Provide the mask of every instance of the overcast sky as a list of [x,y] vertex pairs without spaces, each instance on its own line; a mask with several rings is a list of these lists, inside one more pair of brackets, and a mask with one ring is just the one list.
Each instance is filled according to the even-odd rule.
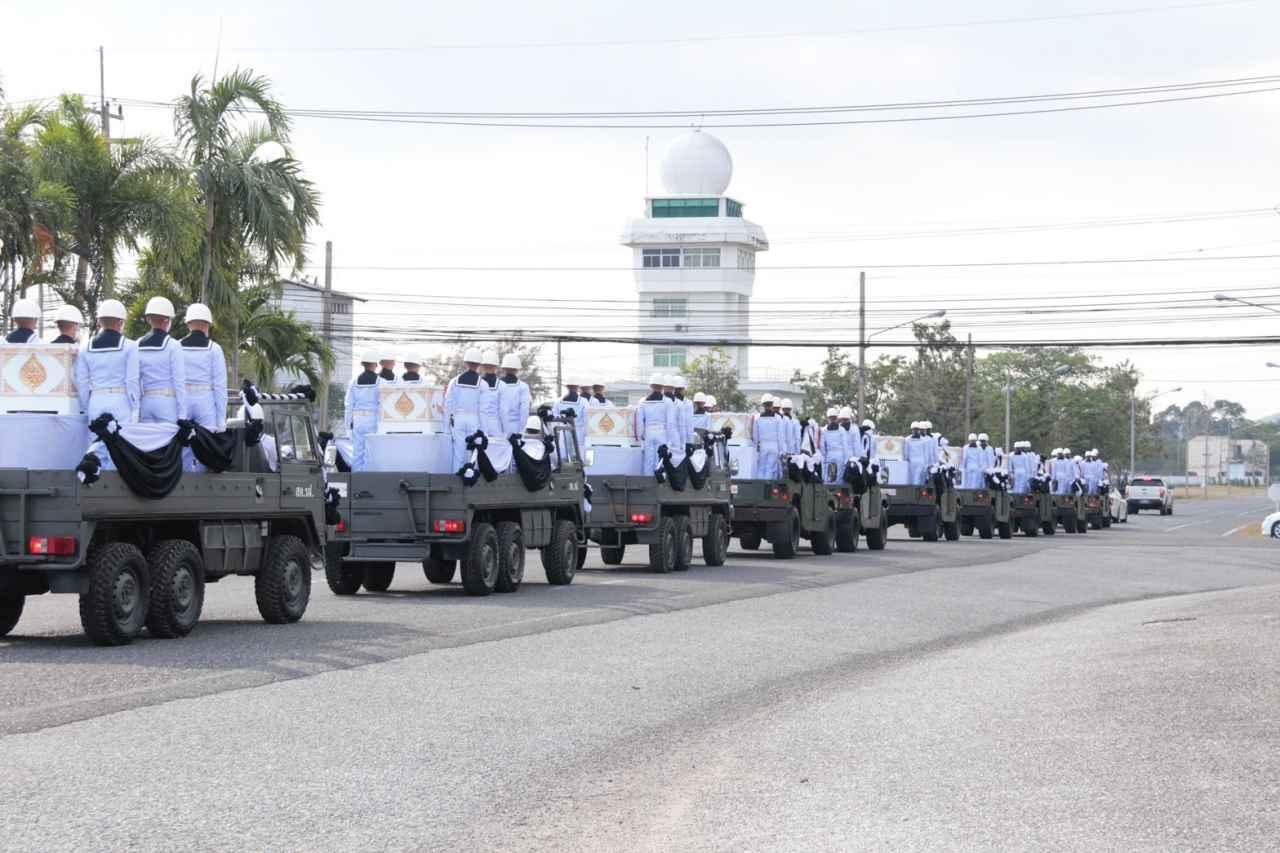
[[[1279,73],[1280,3],[1201,3],[1158,0],[1071,0],[1067,2],[718,2],[364,3],[300,2],[189,4],[176,2],[68,3],[51,0],[7,9],[0,72],[11,101],[98,90],[97,45],[105,45],[107,97],[170,102],[196,74],[246,65],[270,77],[280,100],[294,108],[548,112],[708,109],[855,104],[1037,94],[1202,81]],[[729,191],[767,231],[773,247],[759,259],[754,308],[758,335],[857,338],[854,318],[769,316],[789,299],[826,300],[831,311],[855,309],[857,265],[1022,260],[1279,254],[1280,217],[1274,213],[1204,217],[1222,211],[1256,211],[1277,206],[1280,92],[1189,102],[1005,118],[831,127],[711,129],[731,150],[736,168]],[[534,130],[361,123],[298,118],[294,150],[323,194],[322,224],[314,240],[335,242],[335,286],[372,299],[358,324],[510,325],[510,316],[445,317],[399,298],[467,295],[617,299],[612,313],[532,314],[526,323],[617,330],[634,295],[629,251],[617,243],[624,223],[643,209],[646,135],[655,192],[662,149],[680,130]],[[903,320],[900,300],[982,299],[1006,307],[1049,307],[1060,300],[1150,302],[1152,314],[1078,313],[1034,321],[1030,315],[972,321],[951,302],[955,332],[978,340],[1275,333],[1278,317],[1216,305],[1168,311],[1177,301],[1224,290],[1280,306],[1280,259],[1091,266],[873,270],[869,275],[870,326],[876,329]],[[1104,360],[1131,359],[1144,370],[1144,393],[1183,386],[1162,402],[1227,396],[1244,402],[1254,417],[1277,412],[1280,348],[1106,351]],[[568,373],[636,375],[634,346],[568,346]],[[122,134],[169,137],[171,116],[165,110],[126,106]],[[820,352],[788,349],[755,352],[753,370],[816,366]],[[446,272],[373,270],[375,266],[592,267],[593,271]],[[1182,219],[1193,220],[1117,226],[1115,220]],[[324,252],[315,249],[307,273],[319,276]],[[1102,220],[1106,227],[1060,227]]]

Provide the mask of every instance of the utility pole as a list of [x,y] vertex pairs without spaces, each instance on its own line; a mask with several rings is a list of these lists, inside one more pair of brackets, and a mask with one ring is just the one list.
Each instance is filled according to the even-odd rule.
[[[332,300],[333,241],[325,241],[325,261],[324,290],[322,294],[322,336],[336,356],[341,355],[333,346],[332,311]],[[329,428],[329,416],[328,405],[332,378],[330,370],[326,368],[323,372],[323,379],[319,394],[320,423],[322,431]]]
[[864,419],[868,417],[865,406],[866,342],[866,323],[865,310],[866,298],[865,285],[866,281],[865,270],[859,273],[859,355],[858,378],[858,419]]
[[1010,378],[1006,375],[1005,396],[1005,416],[1006,424],[1004,450],[1006,454],[1010,454],[1012,445],[1011,436],[1011,400],[1012,386]]
[[1131,410],[1129,438],[1129,469],[1131,476],[1135,471],[1136,445],[1136,386],[1131,393]]
[[113,116],[105,95],[105,65],[104,50],[101,45],[99,49],[100,69],[100,117],[102,134],[105,140],[110,141],[110,121],[113,117],[123,121],[122,109],[118,109]]
[[553,392],[553,399],[558,399],[560,393],[563,387],[562,376],[562,341],[557,338],[556,345],[556,387]]
[[971,418],[972,412],[972,387],[974,364],[974,352],[972,336],[971,332],[968,336],[968,348],[966,368],[964,404],[965,409],[964,424],[964,433],[966,437],[972,430]]

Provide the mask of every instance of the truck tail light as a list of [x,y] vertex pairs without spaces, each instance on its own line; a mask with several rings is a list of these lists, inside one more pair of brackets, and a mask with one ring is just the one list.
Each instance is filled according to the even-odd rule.
[[28,540],[28,551],[30,555],[53,556],[75,556],[79,545],[75,536],[38,537],[34,536]]
[[933,500],[933,490],[928,488],[924,488],[919,491],[919,496],[924,499],[929,500]]
[[784,486],[774,485],[770,487],[770,494],[773,498],[784,501],[788,499],[789,495],[788,487]]
[[464,533],[466,529],[465,521],[456,519],[438,519],[433,524],[433,529],[435,533],[454,534]]
[[634,524],[652,524],[654,516],[650,513],[636,512],[630,514],[630,522]]
[[346,533],[347,527],[345,521],[340,519],[336,524],[335,528],[338,533]]

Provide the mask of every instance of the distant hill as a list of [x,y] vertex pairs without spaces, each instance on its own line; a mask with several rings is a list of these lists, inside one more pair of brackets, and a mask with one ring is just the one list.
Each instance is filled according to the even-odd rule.
[[1259,419],[1260,422],[1273,425],[1280,424],[1280,413],[1276,413]]

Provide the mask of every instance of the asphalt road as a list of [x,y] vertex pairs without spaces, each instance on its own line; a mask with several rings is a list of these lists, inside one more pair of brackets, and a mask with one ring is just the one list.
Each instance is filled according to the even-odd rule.
[[642,570],[638,552],[620,569],[590,564],[570,587],[549,587],[531,559],[531,581],[516,595],[475,599],[426,583],[418,567],[402,565],[391,593],[337,599],[317,576],[310,610],[297,626],[268,626],[258,621],[250,583],[235,578],[210,587],[204,620],[190,638],[100,650],[81,639],[73,596],[35,598],[15,633],[0,643],[0,798],[6,809],[0,849],[458,849],[533,850],[1273,849],[1280,834],[1280,655],[1280,571],[1273,543],[1250,533],[1272,504],[1255,499],[1179,503],[1174,517],[1143,514],[1125,525],[1080,536],[929,544],[894,535],[886,551],[787,561],[735,550],[726,566],[658,577]]

